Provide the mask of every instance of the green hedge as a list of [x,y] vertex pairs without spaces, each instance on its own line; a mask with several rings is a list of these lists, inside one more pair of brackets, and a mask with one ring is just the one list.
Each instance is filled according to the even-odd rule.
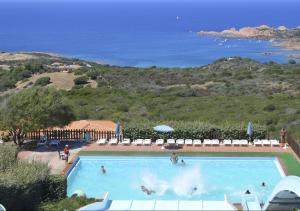
[[16,146],[6,144],[0,147],[0,203],[4,205],[7,210],[37,210],[40,203],[46,200],[58,200],[64,198],[66,195],[66,186],[67,186],[65,177],[61,176],[55,176],[49,175],[49,169],[47,164],[34,161],[28,162],[20,160],[16,156],[17,149]]
[[[247,123],[241,123],[240,125],[232,124],[221,125],[219,126],[197,121],[193,122],[179,121],[170,121],[168,122],[146,122],[130,124],[124,125],[123,132],[124,137],[133,139],[140,138],[150,138],[153,140],[160,138],[175,138],[175,139],[179,138],[188,139],[186,138],[197,139],[213,138],[224,139],[248,139],[246,132],[247,127]],[[265,138],[267,134],[266,127],[254,123],[254,131],[253,138]],[[175,131],[171,133],[162,133],[154,131],[153,127],[161,124],[165,124],[173,127]]]
[[42,77],[36,80],[34,84],[36,86],[45,86],[51,83],[51,78],[47,76],[46,77]]
[[67,193],[66,191],[67,189],[67,182],[66,177],[65,177],[61,175],[49,175],[49,176],[44,182],[44,187],[43,189],[45,190],[43,196],[43,200],[57,200],[65,198]]

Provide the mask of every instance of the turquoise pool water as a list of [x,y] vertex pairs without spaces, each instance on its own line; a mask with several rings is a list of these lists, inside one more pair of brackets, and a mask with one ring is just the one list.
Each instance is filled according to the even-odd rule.
[[[242,196],[247,189],[252,193],[256,193],[261,201],[265,201],[279,180],[285,176],[277,159],[278,158],[241,158],[235,157],[231,158],[215,157],[179,157],[186,162],[186,166],[176,165],[172,165],[168,157],[157,157],[89,156],[81,156],[79,161],[69,174],[67,193],[69,197],[77,190],[82,190],[90,197],[98,197],[104,192],[109,192],[111,199],[148,199],[189,200],[224,200],[224,194],[228,195],[230,200],[234,202],[240,202]],[[148,195],[140,189],[143,184],[147,189],[155,191],[155,194]],[[106,174],[102,174],[100,170],[101,165],[105,165]],[[265,187],[261,186],[262,182],[266,183]]]

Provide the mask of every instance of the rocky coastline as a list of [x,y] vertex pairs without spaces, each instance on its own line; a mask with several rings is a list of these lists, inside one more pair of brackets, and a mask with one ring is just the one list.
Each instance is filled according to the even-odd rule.
[[300,26],[290,29],[284,26],[280,26],[276,28],[265,25],[263,25],[256,27],[244,27],[239,29],[233,28],[227,29],[219,32],[215,31],[201,31],[196,34],[203,36],[215,36],[227,38],[237,38],[250,39],[267,40],[271,42],[273,46],[277,46],[291,50],[300,50]]

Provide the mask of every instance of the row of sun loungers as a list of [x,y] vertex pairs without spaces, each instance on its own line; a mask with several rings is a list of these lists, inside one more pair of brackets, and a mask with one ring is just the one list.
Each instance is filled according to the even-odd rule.
[[254,146],[279,146],[280,144],[278,140],[270,140],[262,139],[264,140],[256,139],[253,141]]
[[[248,141],[249,140],[244,139],[238,140],[239,139],[233,140],[226,139],[222,141],[220,141],[217,139],[205,139],[202,141],[199,139],[193,139],[195,140],[189,139],[167,139],[166,143],[163,139],[157,139],[155,142],[156,145],[165,145],[163,144],[173,145],[184,146],[182,145],[191,146],[217,146],[221,145],[228,146],[246,146],[250,145]],[[117,138],[113,138],[108,141],[105,139],[99,139],[96,143],[99,145],[106,145],[104,144],[115,145],[119,144],[124,145],[134,145],[138,146],[145,145],[151,145],[153,140],[149,139],[136,139],[131,142],[131,140],[127,138],[123,139],[119,142]],[[278,146],[280,145],[278,140],[272,140],[262,139],[264,140],[255,139],[253,143],[254,146]]]

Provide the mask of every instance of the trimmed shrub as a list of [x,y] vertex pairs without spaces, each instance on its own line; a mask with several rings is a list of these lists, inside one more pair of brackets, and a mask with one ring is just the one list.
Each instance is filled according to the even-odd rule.
[[51,83],[50,79],[51,81],[50,77],[42,77],[38,79],[37,79],[35,83],[33,84],[36,86],[45,86]]
[[45,192],[43,195],[43,200],[57,200],[62,199],[66,197],[67,183],[66,177],[65,177],[61,175],[49,175],[46,180],[45,179],[43,186],[44,184],[43,190],[44,188]]
[[99,200],[93,198],[79,197],[70,198],[66,198],[62,200],[58,201],[54,201],[46,202],[42,203],[39,207],[39,210],[46,211],[52,211],[71,210],[75,210],[79,209],[79,208],[94,202],[99,201]]
[[296,61],[292,59],[289,59],[288,62],[290,64],[296,64]]
[[268,105],[263,108],[264,112],[265,111],[271,112],[275,110],[276,109],[275,105],[271,104]]
[[91,80],[97,80],[97,79],[100,74],[98,71],[89,71],[87,74],[88,78],[89,76]]
[[55,176],[49,175],[49,169],[47,164],[34,161],[28,162],[18,160],[16,156],[17,150],[16,146],[10,145],[4,145],[0,147],[0,195],[1,203],[5,206],[7,210],[37,210],[40,203],[44,200],[59,200],[66,197],[66,178],[62,176]]
[[3,171],[4,171],[12,166],[16,163],[17,159],[17,155],[18,151],[17,147],[14,147],[10,145],[4,144],[5,145],[1,145],[0,150],[0,172]]
[[89,83],[88,82],[88,77],[86,76],[83,76],[79,77],[75,79],[74,80],[75,85],[81,85]]
[[[124,137],[133,139],[140,138],[150,138],[153,140],[160,138],[175,138],[175,139],[179,138],[188,139],[188,138],[195,139],[218,138],[219,139],[248,139],[246,132],[247,124],[245,123],[238,125],[230,124],[219,126],[201,122],[171,121],[168,122],[164,122],[156,123],[148,122],[129,124],[124,126],[123,133]],[[253,138],[265,138],[267,133],[265,127],[255,124]],[[165,124],[173,127],[175,131],[171,133],[162,133],[154,131],[153,127],[161,124]]]

